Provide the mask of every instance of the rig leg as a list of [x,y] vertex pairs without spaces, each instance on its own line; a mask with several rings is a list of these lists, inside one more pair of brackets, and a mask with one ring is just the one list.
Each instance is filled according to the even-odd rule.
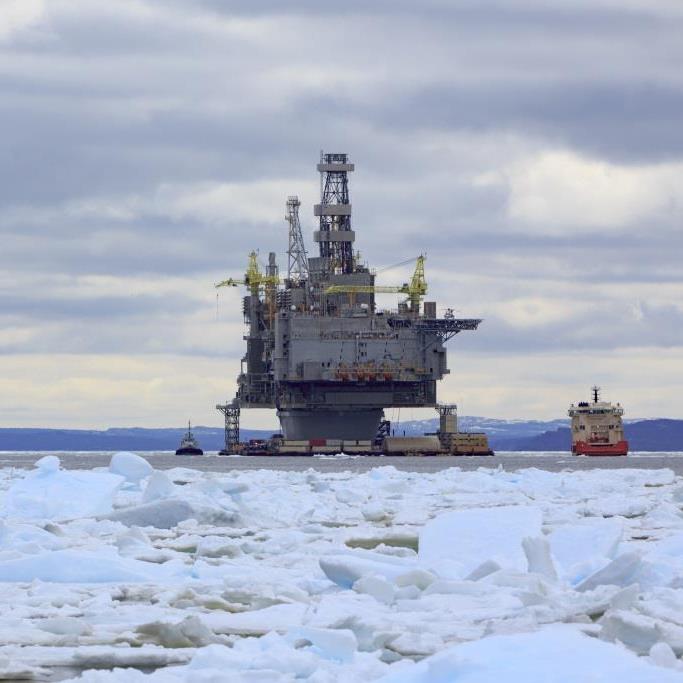
[[216,409],[223,413],[225,420],[225,432],[224,449],[219,452],[219,455],[228,455],[238,453],[239,439],[239,431],[240,409],[235,403],[217,404]]

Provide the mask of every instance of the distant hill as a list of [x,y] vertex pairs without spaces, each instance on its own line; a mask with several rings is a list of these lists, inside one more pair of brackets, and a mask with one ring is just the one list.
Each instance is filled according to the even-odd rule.
[[[655,419],[625,423],[625,433],[631,451],[683,451],[683,420],[663,419]],[[571,441],[571,435],[569,427],[562,427],[530,437],[498,439],[495,448],[502,450],[546,451],[561,450],[569,450]]]
[[[0,451],[114,451],[121,450],[144,451],[171,451],[177,448],[182,437],[187,432],[186,428],[162,428],[156,429],[134,428],[112,428],[105,430],[79,430],[26,428],[22,429],[8,428],[0,428]],[[202,427],[193,427],[193,432],[204,450],[211,451],[221,450],[224,443],[224,432],[222,428]],[[245,430],[240,433],[243,439],[270,436],[271,431]]]
[[[171,451],[177,448],[186,428],[112,428],[104,430],[81,430],[26,428],[0,428],[0,451]],[[460,420],[460,428],[465,431],[482,431],[488,434],[490,446],[495,450],[530,451],[569,450],[570,436],[567,420],[560,419],[551,421],[504,420],[473,416],[462,416]],[[626,422],[625,428],[632,450],[659,451],[683,451],[683,420],[657,419]],[[223,447],[224,433],[222,428],[197,426],[192,429],[201,446],[207,451],[217,451]],[[396,422],[392,425],[396,435],[410,435],[434,432],[438,429],[438,419],[431,420]],[[268,438],[273,430],[259,430],[241,429],[241,439]]]
[[[528,420],[507,420],[475,416],[459,416],[459,428],[463,431],[484,432],[488,435],[490,443],[494,443],[498,440],[532,437],[568,425],[568,419],[558,419],[550,421]],[[393,422],[392,427],[396,435],[415,435],[437,431],[439,423],[438,417],[429,420],[398,422]]]

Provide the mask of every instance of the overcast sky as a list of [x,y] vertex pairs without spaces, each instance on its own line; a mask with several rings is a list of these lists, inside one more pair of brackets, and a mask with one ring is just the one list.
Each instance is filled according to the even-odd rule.
[[[304,233],[310,247],[319,180],[315,168],[320,150],[348,153],[357,166],[350,185],[358,247],[371,265],[380,268],[425,252],[430,299],[485,321],[476,333],[463,333],[449,343],[450,376],[440,385],[440,399],[459,402],[463,413],[495,417],[556,418],[598,382],[607,398],[624,403],[629,417],[683,417],[683,2],[677,0],[348,0],[344,3],[206,0],[0,0],[0,426],[94,427],[220,424],[214,405],[233,395],[243,347],[240,290],[223,291],[217,306],[213,282],[243,273],[250,249],[275,250],[284,266],[286,195],[300,194]],[[258,411],[243,415],[244,426],[275,425],[274,412]],[[380,284],[401,283],[409,272],[401,268],[380,273]]]

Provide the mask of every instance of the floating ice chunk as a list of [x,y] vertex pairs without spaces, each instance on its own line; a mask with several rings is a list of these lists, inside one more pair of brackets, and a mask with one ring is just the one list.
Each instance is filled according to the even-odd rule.
[[34,680],[48,680],[51,674],[49,669],[33,666],[18,662],[13,662],[4,657],[0,659],[0,680],[7,681]]
[[136,632],[148,638],[153,642],[167,648],[177,648],[206,646],[217,642],[216,636],[203,622],[198,616],[189,616],[177,623],[159,621],[143,624],[136,628]]
[[636,579],[643,588],[652,588],[658,586],[669,586],[678,587],[683,585],[683,533],[679,532],[656,542],[652,542],[648,544],[649,551],[643,557],[643,564],[638,573]]
[[197,545],[196,554],[197,557],[219,558],[234,558],[240,556],[242,553],[240,540],[228,539],[219,536],[215,537],[210,536],[201,538]]
[[53,617],[40,620],[37,625],[40,629],[57,635],[73,635],[78,636],[92,634],[92,627],[82,619],[73,617]]
[[392,640],[389,646],[391,652],[395,652],[404,657],[417,658],[422,658],[433,654],[443,648],[443,640],[438,634],[426,632],[409,632],[401,634],[398,638]]
[[[126,647],[106,645],[94,646],[79,645],[70,657],[62,660],[58,665],[65,666],[71,666],[81,669],[86,668],[109,669],[113,667],[125,667],[154,668],[187,663],[194,652],[183,649],[171,649],[147,644],[140,647]],[[140,677],[136,679],[135,674],[139,673],[130,668],[114,670],[106,680],[127,683],[131,681],[149,681],[148,675],[140,673]],[[83,681],[93,682],[105,680],[107,672],[101,671],[91,671],[83,674],[77,679],[79,683]],[[122,673],[120,677],[115,674]],[[57,648],[61,650],[67,648]]]
[[29,582],[37,579],[45,582],[70,583],[146,582],[160,580],[171,577],[171,566],[163,566],[121,557],[113,553],[98,553],[90,551],[59,550],[7,561],[0,562],[0,582]]
[[36,463],[39,468],[12,484],[6,495],[4,510],[5,516],[23,519],[39,519],[66,520],[105,514],[112,509],[114,495],[124,480],[121,476],[109,473],[85,471],[59,471],[59,460],[54,456],[47,456]]
[[122,451],[114,454],[111,459],[109,467],[109,472],[123,476],[128,482],[137,483],[146,477],[150,476],[153,472],[153,468],[148,461],[134,453]]
[[676,533],[657,542],[654,548],[647,556],[649,558],[671,558],[683,560],[683,533]]
[[160,529],[172,529],[181,522],[195,516],[195,510],[187,501],[176,499],[165,499],[115,511],[103,518],[113,521],[117,521],[127,526],[154,527]]
[[115,544],[120,554],[125,557],[133,557],[148,554],[153,550],[150,540],[142,530],[136,526],[120,534],[116,537]]
[[634,551],[631,551],[620,556],[615,559],[606,566],[588,577],[576,586],[576,591],[581,591],[592,590],[598,586],[603,585],[607,585],[626,586],[632,584],[642,563],[640,554]]
[[539,574],[552,581],[557,580],[557,574],[550,551],[550,546],[548,540],[542,536],[532,538],[528,537],[522,540],[522,544],[527,560],[529,572]]
[[585,520],[580,523],[562,526],[553,531],[548,537],[552,554],[557,561],[563,577],[571,583],[576,583],[582,580],[587,574],[597,570],[596,564],[607,565],[606,559],[610,560],[615,557],[623,534],[623,521],[615,518],[607,519],[594,518]]
[[522,539],[528,536],[541,536],[542,513],[538,508],[521,506],[504,506],[492,508],[460,510],[444,513],[428,522],[420,533],[418,553],[420,564],[447,578],[463,578],[488,559],[492,559],[502,567],[523,571],[528,567],[522,547]]
[[601,620],[602,629],[600,633],[600,639],[612,642],[619,641],[638,654],[647,654],[653,646],[660,641],[661,637],[656,620],[638,613],[618,610],[614,610],[607,613]]
[[120,522],[128,526],[154,527],[160,529],[171,529],[184,522],[191,520],[195,523],[212,524],[218,526],[232,526],[239,520],[239,514],[237,510],[221,506],[198,502],[194,500],[185,500],[177,498],[170,498],[157,500],[128,508],[121,509],[100,518]]
[[319,560],[320,567],[329,579],[343,588],[351,588],[356,581],[364,576],[373,574],[382,576],[386,579],[392,580],[414,567],[414,563],[390,556],[368,553],[360,554],[354,555],[350,554],[326,556]]
[[[319,661],[309,649],[295,649],[281,636],[275,633],[270,633],[262,638],[239,640],[232,649],[221,645],[211,645],[198,651],[188,666],[186,675],[181,680],[191,681],[196,680],[229,680],[232,672],[253,672],[252,676],[245,676],[240,680],[267,681],[307,679],[317,670]],[[280,674],[289,674],[286,678]]]
[[415,586],[420,590],[424,590],[436,580],[436,576],[430,572],[418,568],[411,570],[399,575],[395,579],[396,585],[400,587]]
[[175,485],[164,472],[158,471],[154,471],[147,482],[142,498],[143,503],[148,503],[157,500],[172,497],[175,493]]
[[662,642],[658,642],[651,647],[649,653],[649,661],[658,666],[674,669],[679,669],[680,665],[675,654],[670,646],[666,643]]
[[236,497],[249,490],[249,486],[245,483],[240,481],[230,480],[222,480],[218,482],[218,484],[221,490],[225,493],[231,496]]
[[378,683],[489,683],[493,681],[579,683],[588,681],[606,683],[681,683],[683,676],[679,673],[656,666],[619,646],[588,637],[569,627],[552,626],[533,633],[493,636],[455,646],[425,659],[413,666],[407,667],[401,665],[401,669],[379,679]]
[[52,550],[64,547],[65,542],[56,535],[40,527],[29,524],[21,523],[11,523],[0,519],[0,549],[4,551],[9,550],[15,550],[25,553],[46,550]]
[[387,604],[393,603],[396,595],[396,589],[394,585],[381,576],[375,575],[366,575],[354,582],[352,588],[357,592],[370,595],[380,602]]
[[364,506],[361,510],[362,515],[366,521],[380,522],[389,519],[391,516],[379,502],[371,502]]
[[385,465],[387,466],[382,466],[371,469],[367,476],[371,479],[377,481],[384,481],[392,479],[396,477],[401,477],[402,473],[397,468],[392,465]]
[[399,588],[396,592],[396,600],[414,600],[419,599],[421,595],[421,591],[417,586],[413,585],[408,585]]
[[614,594],[611,598],[609,604],[610,609],[631,609],[636,602],[640,593],[640,587],[636,584],[632,584]]
[[657,505],[653,499],[642,497],[636,497],[619,494],[594,500],[587,505],[587,512],[593,516],[601,516],[606,518],[617,517],[633,518],[645,515]]
[[677,506],[669,503],[662,502],[657,508],[651,511],[643,517],[642,522],[643,529],[669,528],[674,529],[680,528],[683,523],[683,516]]
[[285,637],[286,641],[293,645],[298,645],[301,640],[308,641],[313,646],[312,651],[319,656],[342,663],[351,663],[358,648],[358,642],[353,631],[346,629],[329,629],[306,627],[300,627],[288,631]]
[[257,610],[238,613],[230,613],[212,612],[202,616],[203,621],[214,633],[246,635],[262,635],[272,631],[285,631],[302,625],[303,619],[307,609],[307,605],[298,603],[279,604]]
[[55,472],[59,471],[61,466],[60,459],[56,456],[52,455],[48,455],[41,458],[35,463],[35,467],[39,470],[44,473],[48,473]]
[[358,505],[364,502],[367,497],[363,494],[349,488],[340,488],[335,493],[335,497],[338,502],[350,505]]
[[472,581],[477,581],[496,572],[501,570],[501,566],[496,562],[492,560],[486,560],[469,573],[465,578],[465,580]]

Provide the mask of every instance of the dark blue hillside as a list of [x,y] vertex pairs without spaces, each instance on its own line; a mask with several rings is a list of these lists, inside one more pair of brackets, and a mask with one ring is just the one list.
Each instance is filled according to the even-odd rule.
[[[655,419],[635,422],[625,424],[625,432],[631,451],[683,451],[683,420],[665,419]],[[534,436],[523,438],[491,438],[492,448],[500,450],[549,451],[565,450],[569,452],[571,440],[569,428],[563,427]]]
[[[66,430],[30,428],[25,429],[4,428],[0,430],[0,451],[110,451],[124,450],[141,451],[171,451],[177,448],[186,429],[180,428],[149,429],[139,428],[115,428],[101,431],[91,430]],[[218,428],[193,427],[193,432],[204,450],[210,451],[223,449],[224,437],[223,430]],[[242,430],[242,438],[246,439],[270,436],[271,432],[263,432],[256,430]]]
[[[177,448],[186,428],[112,428],[100,431],[95,430],[45,429],[35,428],[0,428],[0,450],[5,451],[171,451]],[[464,417],[459,421],[465,431],[486,431],[493,450],[522,450],[527,451],[570,450],[570,436],[568,427],[557,427],[559,420],[546,422],[514,420],[510,421]],[[657,419],[626,423],[625,428],[632,450],[665,451],[683,451],[683,420]],[[223,448],[223,428],[201,427],[192,428],[202,448],[207,451],[216,451]],[[396,434],[400,435],[404,429],[407,435],[437,430],[437,421],[406,421],[399,424]],[[241,439],[268,438],[273,431],[242,429]]]

